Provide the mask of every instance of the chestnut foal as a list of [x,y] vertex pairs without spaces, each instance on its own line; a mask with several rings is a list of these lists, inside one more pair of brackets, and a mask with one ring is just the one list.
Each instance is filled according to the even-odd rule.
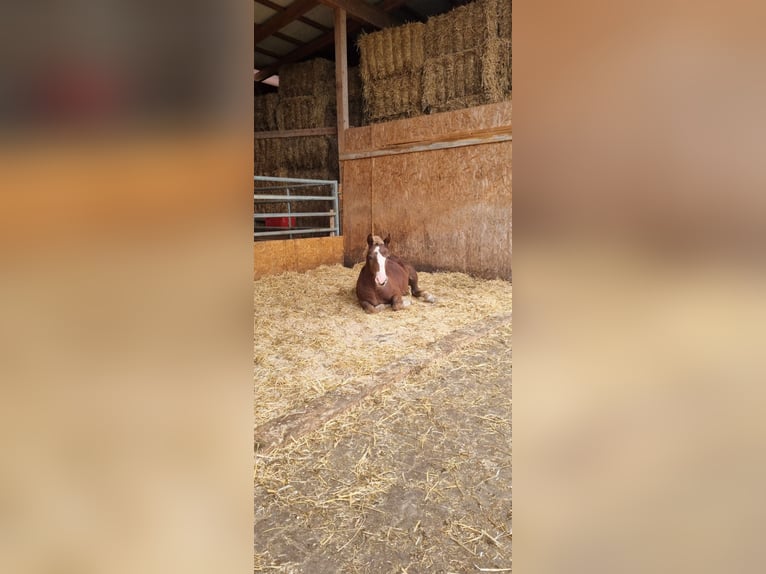
[[369,234],[367,240],[366,262],[357,280],[356,291],[360,303],[366,313],[375,313],[381,310],[385,305],[390,303],[394,311],[404,308],[403,295],[407,294],[409,286],[413,295],[431,303],[435,302],[435,298],[430,294],[419,289],[417,273],[413,266],[389,252],[390,234],[385,239]]

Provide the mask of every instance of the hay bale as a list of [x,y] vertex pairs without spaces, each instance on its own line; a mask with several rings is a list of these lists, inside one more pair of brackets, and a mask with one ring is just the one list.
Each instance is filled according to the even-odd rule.
[[279,130],[303,129],[323,127],[332,127],[336,125],[336,110],[335,93],[331,97],[327,95],[298,96],[283,98],[279,101],[276,111],[276,123]]
[[423,91],[422,72],[416,74],[406,73],[380,80],[375,80],[365,83],[363,89],[366,120],[372,122],[385,121],[422,115],[422,99]]
[[271,93],[267,94],[259,95],[254,96],[254,131],[268,131],[277,130],[277,120],[276,115],[279,98],[276,93]]
[[495,103],[510,98],[512,85],[511,40],[493,39],[487,43],[483,51],[481,64],[482,68],[481,75],[482,90],[488,103]]
[[422,84],[422,69],[424,58],[423,36],[425,27],[421,22],[392,28],[388,28],[375,33],[362,36],[358,42],[360,53],[360,74],[362,82],[363,110],[365,123],[376,122],[415,116],[421,114]]
[[443,112],[502,101],[511,98],[511,41],[494,37],[484,42],[478,49],[466,50],[428,59],[424,66],[422,108],[425,113]]
[[507,0],[475,0],[474,2],[456,8],[446,13],[429,18],[426,24],[424,36],[426,59],[438,57],[453,53],[476,49],[489,39],[497,37],[498,33],[498,18],[499,12],[498,1],[503,2]]
[[321,58],[317,58],[304,62],[282,66],[279,71],[279,93],[281,97],[312,96],[328,96],[335,93],[335,66],[334,62]]
[[363,93],[362,82],[360,72],[358,67],[350,67],[348,70],[348,90],[349,112],[349,122],[352,127],[357,127],[363,125],[364,121],[363,114]]
[[270,139],[254,139],[254,174],[265,176],[277,176],[282,163],[282,144],[283,140],[279,138],[274,138]]
[[281,165],[287,168],[291,173],[298,170],[309,169],[327,169],[330,164],[329,152],[330,152],[329,138],[326,136],[310,136],[304,137],[284,138],[281,147],[282,157]]
[[499,0],[498,5],[498,36],[502,39],[511,40],[512,34],[512,0]]
[[400,75],[406,72],[418,72],[422,67],[425,57],[424,39],[425,25],[419,21],[401,26],[383,29],[377,32],[360,36],[358,40],[358,46],[360,53],[360,72],[364,83],[372,79],[380,79]]

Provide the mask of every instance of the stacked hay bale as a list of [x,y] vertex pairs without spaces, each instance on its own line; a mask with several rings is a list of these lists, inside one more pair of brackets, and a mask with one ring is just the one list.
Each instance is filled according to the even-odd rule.
[[371,123],[498,102],[511,97],[511,49],[512,11],[511,0],[476,0],[444,14],[430,18],[426,24],[413,23],[361,36],[358,42],[366,119]]
[[363,86],[364,111],[366,119],[370,122],[376,122],[421,115],[423,89],[422,74],[425,56],[424,47],[424,35],[426,27],[423,23],[411,23],[402,26],[384,29],[374,33],[361,36],[358,41],[360,53],[360,70]]
[[348,90],[349,112],[349,123],[351,127],[358,127],[364,125],[363,108],[363,98],[362,81],[360,71],[358,67],[348,67]]
[[507,0],[477,0],[444,14],[430,18],[427,23],[425,38],[426,54],[423,72],[423,111],[429,113],[454,110],[472,106],[498,102],[511,97],[511,2]]
[[501,63],[505,68],[501,70],[501,76],[504,76],[507,69],[507,88],[509,95],[512,89],[512,0],[499,0],[498,13],[498,32],[500,49],[500,53],[502,58]]
[[277,115],[278,93],[270,93],[254,96],[254,131],[269,131],[277,129]]
[[[335,64],[329,60],[319,58],[308,61],[284,66],[280,71],[279,101],[277,105],[276,116],[277,127],[281,130],[307,129],[336,126]],[[281,143],[280,167],[285,168],[291,177],[318,179],[338,179],[337,137],[331,136],[310,136],[302,137],[284,138]]]

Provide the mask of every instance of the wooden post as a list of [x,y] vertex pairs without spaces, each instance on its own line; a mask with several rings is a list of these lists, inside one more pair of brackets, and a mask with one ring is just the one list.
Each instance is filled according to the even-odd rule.
[[339,155],[345,153],[345,130],[349,128],[348,99],[347,41],[346,16],[346,10],[339,8],[334,8],[334,15],[335,60],[336,66],[336,90],[337,112],[337,134]]

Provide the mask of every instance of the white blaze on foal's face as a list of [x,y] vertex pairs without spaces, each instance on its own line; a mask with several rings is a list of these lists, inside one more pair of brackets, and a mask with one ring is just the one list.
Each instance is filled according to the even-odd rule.
[[373,255],[377,260],[378,266],[378,270],[375,277],[376,283],[381,286],[385,285],[387,282],[387,277],[385,268],[386,266],[386,257],[381,253],[380,246],[376,245],[373,250]]

